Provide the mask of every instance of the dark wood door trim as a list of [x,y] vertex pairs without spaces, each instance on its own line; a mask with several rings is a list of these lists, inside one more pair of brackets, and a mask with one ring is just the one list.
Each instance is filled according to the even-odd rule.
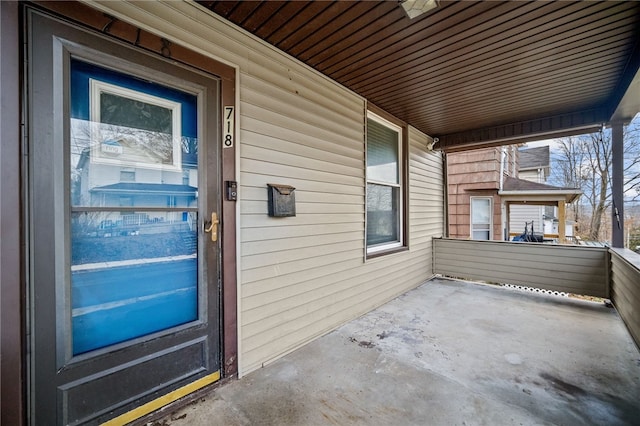
[[0,356],[2,360],[0,372],[0,424],[13,425],[25,425],[25,397],[24,362],[25,358],[23,310],[24,306],[23,242],[22,238],[21,175],[21,145],[20,122],[21,109],[20,92],[20,69],[21,57],[19,3],[15,2],[0,2],[0,97],[1,101],[0,120],[0,168],[2,175],[0,182],[0,221],[2,236],[0,240],[0,334],[1,339]]
[[[77,2],[60,2],[36,1],[35,5],[54,13],[64,19],[69,20],[148,51],[185,64],[189,66],[220,77],[222,82],[221,88],[222,114],[225,106],[233,106],[237,118],[236,95],[236,69],[228,65],[195,52],[169,40],[158,36]],[[232,148],[221,148],[221,168],[219,193],[222,194],[221,203],[222,269],[221,273],[222,287],[222,352],[223,377],[236,376],[238,369],[237,294],[236,251],[236,202],[227,200],[225,196],[225,182],[236,180],[235,142]],[[237,138],[234,128],[234,139]]]

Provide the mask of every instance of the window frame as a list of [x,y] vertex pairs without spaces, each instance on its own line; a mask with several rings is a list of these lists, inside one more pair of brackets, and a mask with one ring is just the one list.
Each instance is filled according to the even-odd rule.
[[[470,206],[469,213],[470,239],[480,241],[493,241],[493,217],[494,201],[492,196],[471,196],[469,206]],[[474,238],[473,204],[474,200],[484,200],[489,200],[489,221],[488,226],[489,236],[487,240],[482,239],[478,239]],[[484,231],[484,229],[480,229],[477,231]],[[484,223],[479,224],[484,226]]]
[[[376,108],[367,110],[365,121],[365,236],[365,258],[372,258],[399,251],[408,250],[408,133],[406,124],[381,110]],[[369,245],[367,235],[369,190],[368,189],[369,184],[379,185],[398,188],[398,194],[397,231],[398,239],[391,242]],[[398,184],[393,184],[369,179],[368,164],[368,146],[369,130],[368,126],[369,120],[374,121],[398,133]]]
[[[128,168],[124,169],[120,169],[120,178],[119,182],[123,182],[128,183],[136,182],[136,170],[132,168]],[[123,179],[123,176],[127,176],[132,178],[130,179]]]

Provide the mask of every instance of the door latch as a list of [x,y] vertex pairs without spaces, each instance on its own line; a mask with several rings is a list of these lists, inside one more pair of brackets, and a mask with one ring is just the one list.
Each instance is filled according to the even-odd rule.
[[211,222],[209,222],[209,226],[207,227],[205,222],[204,232],[207,233],[211,233],[211,240],[212,242],[216,242],[218,238],[218,228],[217,226],[219,223],[218,217],[216,212],[212,212],[211,215]]

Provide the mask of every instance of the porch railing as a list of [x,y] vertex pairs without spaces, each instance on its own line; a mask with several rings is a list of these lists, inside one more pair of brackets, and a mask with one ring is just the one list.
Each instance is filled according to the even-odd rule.
[[611,248],[611,299],[618,312],[627,326],[637,345],[640,347],[640,255],[637,254],[627,249],[623,249]]
[[433,267],[434,273],[457,278],[503,284],[512,284],[560,292],[606,298],[611,300],[636,342],[640,347],[640,256],[626,249],[611,249],[604,247],[592,247],[530,243],[522,243],[449,239],[433,239]]
[[524,243],[447,239],[434,239],[434,273],[465,279],[519,285],[554,291],[609,298],[609,257],[607,247],[583,247],[563,245],[551,245],[535,243]]

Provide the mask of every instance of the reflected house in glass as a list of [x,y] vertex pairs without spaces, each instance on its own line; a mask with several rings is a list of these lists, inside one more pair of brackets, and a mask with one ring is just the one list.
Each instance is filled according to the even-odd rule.
[[[163,208],[168,207],[197,207],[197,153],[182,153],[181,171],[155,169],[136,167],[114,167],[114,165],[91,161],[91,149],[87,148],[82,153],[77,168],[79,172],[76,196],[80,204],[96,207],[115,206],[130,208],[138,206]],[[98,225],[104,233],[110,228],[131,227],[137,228],[131,232],[159,232],[158,225],[173,225],[184,223],[192,230],[195,225],[195,218],[182,212],[153,211],[139,212],[122,209],[124,211],[112,213]],[[144,225],[154,225],[145,229]]]
[[180,143],[182,131],[181,112],[181,103],[173,100],[94,79],[88,78],[89,92],[92,152],[91,161],[119,166],[126,165],[147,168],[179,171],[181,167],[181,154]]
[[72,205],[80,207],[104,208],[100,215],[85,215],[82,233],[103,236],[195,230],[196,211],[179,211],[175,208],[197,208],[198,180],[196,97],[191,94],[78,60],[71,62],[71,167]]

